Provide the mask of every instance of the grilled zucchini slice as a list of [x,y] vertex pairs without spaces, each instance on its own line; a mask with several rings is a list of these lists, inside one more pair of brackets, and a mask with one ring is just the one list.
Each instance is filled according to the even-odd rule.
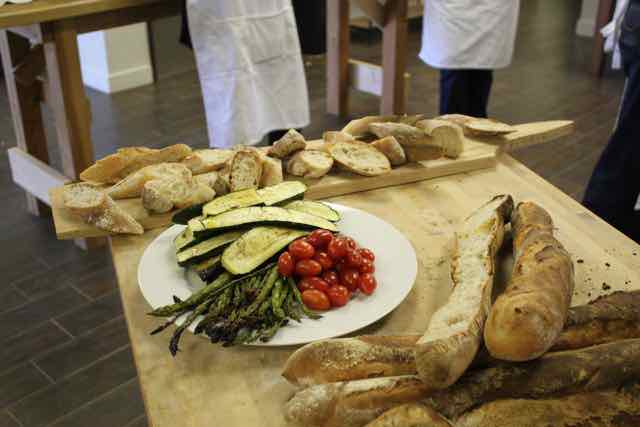
[[179,224],[186,225],[190,219],[203,215],[202,214],[203,207],[205,203],[200,203],[202,204],[198,204],[186,207],[176,212],[172,217],[172,222],[175,224]]
[[245,232],[241,230],[234,230],[214,236],[195,245],[187,248],[177,253],[177,261],[180,266],[184,266],[196,263],[219,253],[227,246],[239,238]]
[[174,240],[174,244],[176,251],[176,253],[181,251],[181,250],[190,246],[197,243],[194,233],[188,226],[183,231],[183,232],[176,236]]
[[233,192],[217,198],[205,204],[201,212],[206,216],[211,216],[220,214],[231,210],[237,208],[249,207],[263,203],[262,199],[258,194],[256,190],[251,188],[252,189],[247,189]]
[[223,267],[229,272],[235,275],[249,273],[272,257],[294,240],[309,233],[303,230],[297,230],[285,227],[267,226],[262,227],[256,227],[249,231],[225,249],[222,255],[221,260]]
[[256,191],[262,200],[264,205],[269,206],[302,197],[307,188],[307,187],[304,183],[297,181],[287,181],[258,190]]
[[295,200],[284,205],[281,207],[288,209],[303,212],[317,216],[333,222],[336,222],[340,220],[340,214],[329,206],[321,202],[302,200]]
[[251,207],[238,209],[215,216],[205,218],[201,220],[191,220],[188,225],[197,236],[199,233],[207,231],[224,231],[235,228],[262,225],[284,225],[294,228],[320,228],[332,231],[337,231],[336,225],[331,222],[317,216],[302,212],[272,206],[270,207]]
[[199,262],[193,266],[194,271],[195,271],[203,282],[209,283],[215,279],[218,273],[222,271],[221,256],[217,255]]

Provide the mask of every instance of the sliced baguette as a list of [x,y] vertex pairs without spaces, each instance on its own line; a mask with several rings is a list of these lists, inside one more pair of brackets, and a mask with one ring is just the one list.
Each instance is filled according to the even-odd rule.
[[300,150],[304,150],[306,147],[306,142],[304,136],[302,135],[294,129],[290,129],[287,133],[270,147],[268,151],[268,155],[274,157],[282,159]]
[[92,186],[87,184],[73,184],[65,187],[63,197],[65,207],[74,214],[79,216],[86,222],[106,231],[114,233],[137,234],[141,234],[145,231],[142,226],[130,215],[116,204],[108,195]]
[[383,123],[373,123],[369,124],[369,130],[379,138],[382,138],[392,136],[403,146],[432,145],[437,145],[427,133],[423,130],[413,126],[402,123],[387,122]]
[[398,166],[403,164],[407,162],[407,160],[404,149],[397,141],[393,136],[389,136],[372,142],[371,145],[376,148],[386,156],[389,160],[392,166]]
[[436,411],[428,406],[418,403],[410,403],[395,407],[385,412],[380,416],[366,425],[366,427],[451,427],[454,425]]
[[351,142],[356,140],[353,135],[350,134],[343,131],[328,131],[323,133],[323,141],[327,143],[346,142]]
[[351,134],[357,137],[363,136],[370,133],[369,125],[372,123],[397,122],[399,116],[395,115],[390,115],[386,116],[366,116],[359,119],[353,120],[348,123],[342,130],[343,133]]
[[107,192],[113,199],[132,198],[141,196],[144,185],[147,181],[161,179],[169,179],[190,180],[192,176],[191,171],[184,165],[180,163],[161,163],[155,165],[147,166],[131,174],[107,190]]
[[495,197],[468,217],[456,233],[455,248],[451,263],[451,275],[453,283],[453,291],[446,304],[436,311],[432,317],[426,332],[416,344],[416,365],[419,376],[426,383],[436,388],[445,388],[456,382],[469,366],[474,358],[481,344],[483,327],[490,308],[496,254],[502,243],[505,223],[508,219],[513,208],[513,201],[510,195],[501,195]]
[[369,144],[356,141],[347,143],[342,142],[331,144],[326,144],[326,148],[336,162],[350,171],[365,176],[375,176],[384,174],[390,172],[391,166],[388,158],[379,150]]
[[470,136],[492,136],[508,134],[516,131],[517,129],[509,125],[493,119],[479,118],[458,114],[450,114],[436,117],[435,120],[446,121],[457,124],[462,127],[464,134]]
[[232,161],[230,171],[230,179],[229,183],[231,192],[252,188],[258,188],[261,179],[263,167],[261,154],[255,149],[251,148],[239,148],[236,152]]
[[190,206],[207,202],[211,200],[215,197],[215,191],[208,185],[199,180],[194,179],[190,180],[172,179],[161,179],[157,180],[152,180],[145,183],[142,194],[142,202],[144,207],[148,210],[154,213],[162,213],[167,212],[175,208],[179,209]]
[[182,163],[189,168],[194,175],[201,174],[222,169],[232,158],[234,154],[233,150],[223,149],[201,149],[194,152],[182,160]]
[[319,178],[327,174],[333,165],[334,161],[333,157],[326,152],[314,150],[304,150],[298,152],[287,161],[287,172],[292,175],[308,178]]
[[266,187],[278,184],[283,182],[283,168],[281,159],[265,156],[263,159],[263,170],[260,182],[260,187]]
[[177,144],[160,149],[154,149],[143,147],[130,147],[118,149],[116,153],[99,160],[80,174],[80,179],[84,181],[88,181],[100,183],[116,183],[136,171],[150,165],[169,162],[178,162],[190,154],[192,151],[190,147],[184,144]]
[[464,147],[464,135],[462,127],[454,123],[440,120],[423,120],[416,123],[416,127],[423,130],[432,137],[436,145],[442,147],[444,155],[451,158],[457,158],[462,154]]

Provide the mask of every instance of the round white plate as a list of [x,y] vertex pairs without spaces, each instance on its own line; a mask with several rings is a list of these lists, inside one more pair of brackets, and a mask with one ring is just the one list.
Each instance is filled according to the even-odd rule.
[[[388,223],[375,216],[360,210],[336,204],[328,204],[340,213],[341,217],[338,226],[340,232],[351,237],[361,246],[369,248],[375,253],[375,274],[378,284],[376,291],[370,296],[365,296],[360,293],[345,306],[322,313],[322,318],[317,320],[303,319],[301,323],[293,321],[279,330],[275,336],[267,343],[254,343],[250,345],[278,346],[302,344],[343,335],[364,327],[385,316],[402,302],[413,286],[417,272],[417,262],[415,252],[411,244],[401,233]],[[185,300],[196,290],[204,285],[197,275],[178,266],[176,262],[173,239],[184,229],[184,225],[174,225],[158,236],[146,249],[140,261],[138,272],[139,285],[144,297],[154,309],[172,303],[174,295]],[[193,332],[197,321],[189,329]],[[175,323],[182,324],[182,318]],[[158,318],[159,324],[165,319]]]

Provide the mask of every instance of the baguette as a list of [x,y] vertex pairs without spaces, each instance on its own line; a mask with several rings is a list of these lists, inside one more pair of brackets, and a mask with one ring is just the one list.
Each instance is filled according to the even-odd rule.
[[437,145],[429,135],[421,129],[413,126],[402,123],[386,122],[384,123],[373,123],[369,124],[369,131],[379,138],[382,138],[392,136],[403,146]]
[[437,117],[434,119],[454,123],[462,127],[464,134],[470,136],[492,136],[508,134],[516,131],[517,129],[511,126],[493,119],[479,118],[458,114],[450,114]]
[[178,163],[163,163],[154,165],[147,166],[131,174],[107,190],[107,192],[113,199],[132,198],[141,196],[144,185],[147,181],[156,180],[172,179],[179,180],[190,180],[192,176],[191,172],[185,165]]
[[366,143],[355,141],[353,142],[340,142],[326,145],[328,151],[335,161],[341,166],[354,173],[365,176],[375,176],[384,174],[391,171],[391,165],[388,158],[376,148]]
[[364,136],[370,133],[369,125],[373,123],[396,122],[400,116],[394,115],[389,115],[387,116],[366,116],[359,119],[353,120],[348,123],[342,130],[342,132],[353,135],[356,137]]
[[280,159],[267,156],[263,157],[263,166],[262,175],[260,181],[260,187],[266,187],[278,184],[283,182],[283,169],[282,162]]
[[220,170],[231,160],[234,154],[233,150],[223,149],[203,149],[195,151],[191,154],[183,159],[182,163],[189,168],[194,175]]
[[100,183],[116,183],[126,177],[130,174],[150,165],[169,162],[179,162],[191,153],[191,148],[184,144],[177,144],[161,149],[153,149],[145,147],[130,147],[118,149],[116,153],[99,160],[80,174],[80,179],[84,181],[90,181]]
[[252,148],[239,148],[236,152],[231,163],[230,174],[230,191],[232,192],[252,188],[258,188],[261,179],[263,167],[262,164],[262,157],[256,149]]
[[[404,335],[402,336],[366,336],[325,340],[308,344],[295,351],[289,358],[284,367],[283,376],[293,384],[305,386],[333,382],[388,376],[417,374],[415,363],[415,346],[421,335]],[[630,292],[616,292],[597,299],[587,304],[570,308],[565,328],[549,351],[560,351],[577,349],[624,339],[640,338],[640,290]],[[478,353],[472,363],[471,368],[485,367],[495,365],[498,361],[490,357],[484,347]]]
[[385,412],[380,416],[366,425],[366,427],[452,427],[451,423],[431,408],[425,405],[417,403],[411,403],[395,407]]
[[306,142],[304,136],[302,135],[294,129],[290,129],[287,133],[270,147],[268,151],[268,155],[274,157],[282,159],[298,151],[306,149]]
[[579,350],[549,353],[536,360],[518,364],[503,362],[490,368],[469,371],[456,383],[444,390],[436,390],[415,376],[388,377],[317,385],[299,391],[285,405],[285,416],[289,420],[305,426],[332,426],[343,425],[353,427],[365,425],[390,408],[402,404],[419,402],[427,405],[448,419],[455,419],[473,407],[495,400],[507,398],[541,398],[568,395],[581,392],[590,392],[617,387],[627,382],[640,379],[640,339],[631,339],[595,346]]
[[142,194],[142,201],[144,208],[154,213],[165,213],[175,208],[180,209],[190,206],[207,202],[211,200],[215,197],[215,192],[212,187],[204,183],[200,180],[193,179],[189,180],[171,179],[163,179],[149,181],[145,183]]
[[398,166],[403,164],[407,162],[407,158],[405,152],[403,148],[392,135],[384,138],[372,142],[371,145],[376,148],[384,154],[389,160],[392,166]]
[[288,160],[287,165],[287,172],[292,175],[308,178],[319,178],[327,174],[331,169],[334,163],[333,158],[326,152],[314,150],[302,150],[304,151],[299,151]]
[[640,425],[640,384],[630,384],[618,391],[614,390],[577,394],[559,398],[541,400],[527,399],[506,399],[488,403],[462,415],[455,423],[456,427],[534,427],[545,426],[566,427],[587,426],[597,427],[620,427],[625,426],[632,427]]
[[553,236],[553,222],[548,213],[534,203],[526,202],[518,204],[511,219],[513,233],[515,262],[511,279],[504,293],[499,296],[491,309],[484,331],[485,345],[492,356],[500,359],[512,361],[523,361],[537,358],[551,347],[563,329],[574,288],[574,271],[570,256],[563,246]]
[[491,304],[491,297],[494,275],[496,254],[502,243],[505,222],[509,217],[513,208],[513,201],[510,195],[501,195],[495,197],[476,211],[465,220],[461,228],[456,234],[456,245],[451,264],[451,275],[453,283],[453,291],[446,304],[433,314],[426,332],[416,344],[416,365],[419,376],[429,385],[436,388],[444,388],[454,383],[470,365],[480,346],[482,338],[482,329]]
[[436,145],[442,147],[443,153],[446,156],[452,158],[457,158],[462,154],[464,147],[464,136],[462,128],[458,125],[450,122],[438,120],[423,120],[417,123],[416,122],[416,127],[425,131],[428,135],[432,137]]
[[129,214],[117,205],[108,195],[92,186],[87,184],[73,184],[65,187],[63,195],[64,203],[65,207],[72,213],[80,217],[86,222],[106,231],[114,233],[139,234],[143,234],[144,230],[142,226]]
[[351,134],[341,131],[328,131],[323,133],[323,140],[325,143],[348,142],[352,142],[356,140]]

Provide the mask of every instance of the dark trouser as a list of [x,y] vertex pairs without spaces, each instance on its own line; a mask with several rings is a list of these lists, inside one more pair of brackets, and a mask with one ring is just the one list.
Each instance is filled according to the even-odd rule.
[[478,117],[487,117],[487,109],[490,91],[493,79],[491,70],[459,69],[440,69],[440,114],[463,114]]
[[640,243],[640,212],[634,210],[640,190],[640,2],[632,0],[624,18],[620,38],[620,47],[624,71],[627,78],[617,125],[593,172],[587,187],[583,201],[584,205],[636,242]]

